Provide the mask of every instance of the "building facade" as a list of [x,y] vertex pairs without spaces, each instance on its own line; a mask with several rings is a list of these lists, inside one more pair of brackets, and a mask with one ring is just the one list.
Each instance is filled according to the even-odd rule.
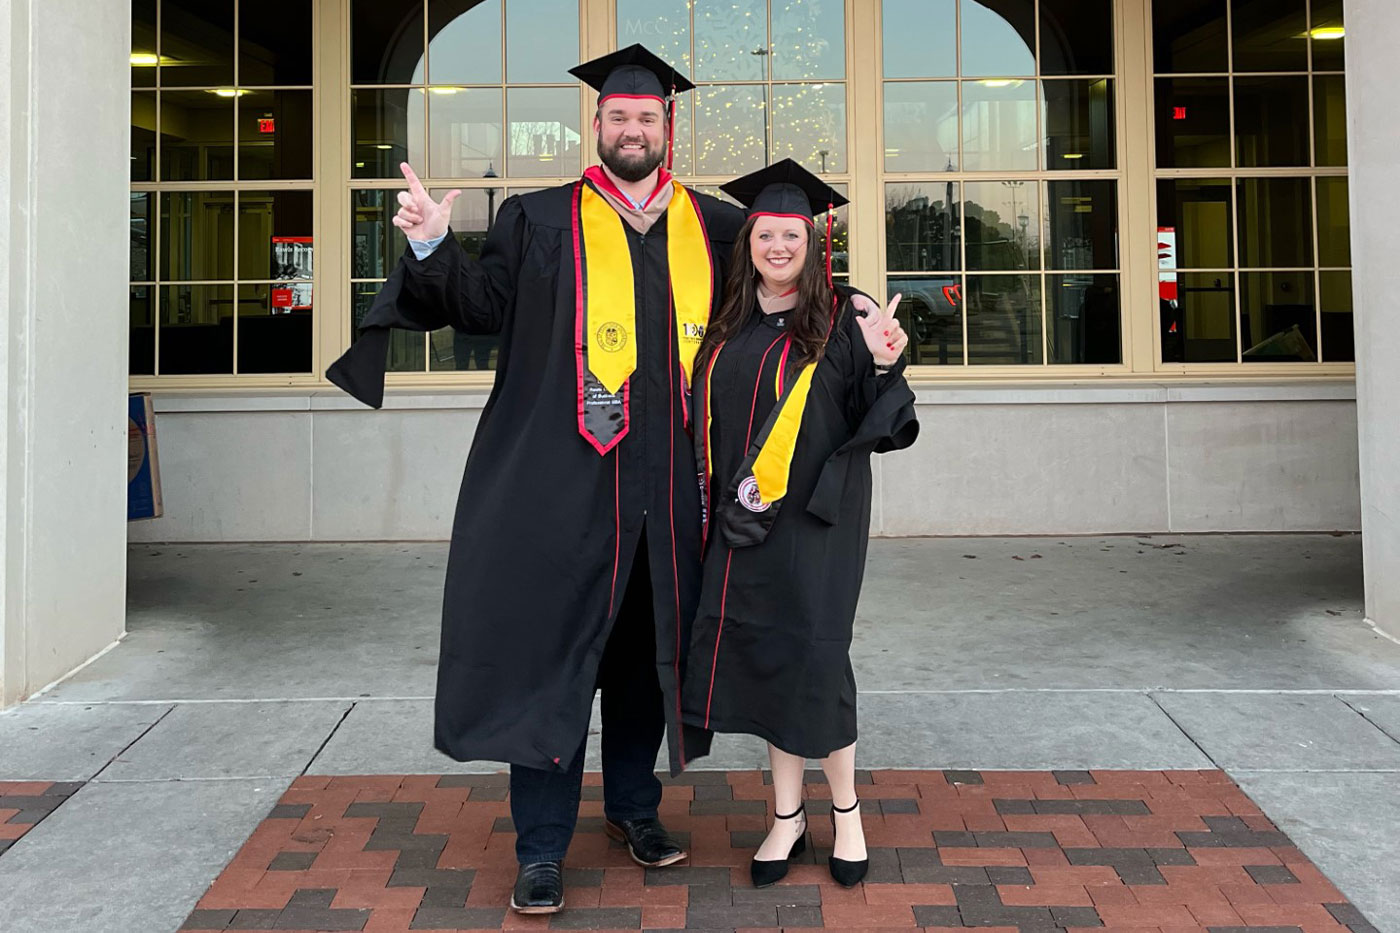
[[[1388,1],[1250,0],[277,0],[0,0],[0,277],[9,324],[0,334],[6,417],[0,706],[45,685],[119,636],[127,541],[442,539],[447,535],[463,459],[490,385],[495,345],[446,333],[399,337],[386,409],[368,412],[331,387],[320,373],[351,342],[355,321],[405,245],[388,222],[405,158],[435,190],[462,187],[453,226],[465,249],[476,252],[506,196],[572,179],[592,161],[592,95],[567,77],[570,65],[639,40],[675,62],[700,85],[677,109],[677,172],[702,190],[786,155],[804,162],[852,197],[837,221],[837,273],[872,293],[900,292],[924,434],[914,449],[878,459],[873,532],[886,535],[1365,530],[1368,615],[1400,628],[1400,487],[1391,476],[1400,454],[1396,234],[1400,148],[1389,90],[1399,81],[1400,9]],[[166,516],[127,527],[121,476],[127,390],[155,393]]]

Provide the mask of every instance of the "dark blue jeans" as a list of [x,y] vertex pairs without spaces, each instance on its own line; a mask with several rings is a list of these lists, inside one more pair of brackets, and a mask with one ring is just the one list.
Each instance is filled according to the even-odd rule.
[[[664,700],[657,676],[654,619],[645,538],[640,543],[624,597],[600,663],[597,685],[601,692],[603,794],[605,815],[613,821],[655,817],[663,792],[654,770],[665,729]],[[518,862],[563,861],[575,829],[581,793],[586,737],[566,770],[510,766],[510,798],[512,815],[517,834],[516,850]]]

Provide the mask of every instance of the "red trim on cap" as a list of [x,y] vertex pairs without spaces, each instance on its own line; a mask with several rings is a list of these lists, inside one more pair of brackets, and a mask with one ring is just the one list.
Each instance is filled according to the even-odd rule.
[[665,105],[665,99],[658,95],[614,93],[612,93],[600,98],[598,104],[599,108],[607,101],[614,98],[618,98],[634,100],[654,100]]
[[810,226],[815,228],[815,224],[812,217],[801,214],[772,212],[760,211],[749,215],[754,218],[763,216],[767,216],[781,218],[791,218],[803,220]]

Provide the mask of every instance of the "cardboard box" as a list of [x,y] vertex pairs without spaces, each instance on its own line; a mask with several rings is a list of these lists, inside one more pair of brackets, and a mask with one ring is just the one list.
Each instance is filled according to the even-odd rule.
[[129,397],[128,422],[128,521],[145,520],[161,517],[163,511],[152,400],[150,393],[131,393]]

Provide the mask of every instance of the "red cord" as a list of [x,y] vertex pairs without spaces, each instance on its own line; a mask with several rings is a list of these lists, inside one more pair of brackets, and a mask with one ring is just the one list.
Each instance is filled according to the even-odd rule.
[[673,170],[674,158],[674,144],[676,97],[676,89],[673,83],[668,106],[668,141],[667,162],[666,166],[668,171]]
[[834,289],[834,284],[832,268],[832,236],[834,207],[830,202],[827,209],[826,230],[826,275],[829,288]]

